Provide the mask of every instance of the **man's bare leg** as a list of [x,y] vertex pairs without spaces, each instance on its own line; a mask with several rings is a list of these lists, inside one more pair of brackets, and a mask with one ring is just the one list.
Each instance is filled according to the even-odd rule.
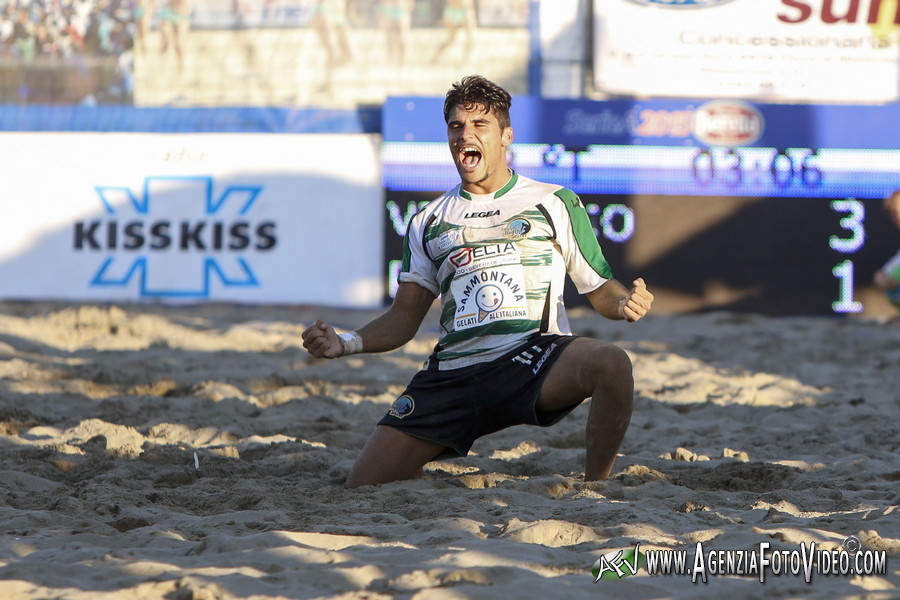
[[585,481],[607,479],[611,472],[620,446],[629,424],[632,410],[634,386],[631,362],[627,355],[621,348],[587,338],[578,338],[567,345],[562,354],[552,366],[544,382],[537,405],[539,411],[555,411],[576,405],[588,397],[592,397],[586,429],[586,452]]
[[347,487],[357,487],[419,477],[423,466],[434,458],[445,448],[441,445],[411,436],[391,426],[378,425],[370,436],[351,470],[346,483]]

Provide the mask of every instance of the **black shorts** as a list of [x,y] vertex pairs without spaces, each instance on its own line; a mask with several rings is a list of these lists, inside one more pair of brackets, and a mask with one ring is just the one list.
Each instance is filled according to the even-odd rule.
[[443,371],[428,369],[419,371],[378,424],[392,426],[410,435],[446,446],[438,458],[466,456],[474,441],[478,438],[511,426],[524,424],[547,426],[554,424],[578,406],[577,402],[567,409],[553,412],[538,412],[536,405],[544,378],[562,351],[577,336],[545,334],[536,336],[496,360],[467,367]]

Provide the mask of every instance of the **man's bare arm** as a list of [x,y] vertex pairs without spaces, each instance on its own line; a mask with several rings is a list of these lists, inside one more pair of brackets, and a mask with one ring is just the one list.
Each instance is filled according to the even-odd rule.
[[[392,350],[401,346],[413,338],[436,297],[432,293],[415,283],[401,283],[391,307],[384,313],[356,331],[361,341],[361,352],[382,352]],[[302,333],[304,347],[314,356],[322,358],[334,358],[344,354],[344,345],[332,326],[322,321],[317,321]]]
[[624,287],[621,283],[614,279],[609,280],[598,288],[587,294],[588,299],[594,310],[605,317],[616,320],[624,319],[630,322],[638,321],[649,312],[654,298],[652,293],[648,290],[643,278],[634,279],[633,286],[630,290]]
[[435,299],[434,295],[429,291],[415,283],[400,283],[394,300],[388,311],[356,331],[362,336],[365,352],[382,352],[392,350],[401,346],[409,341],[414,337],[432,304]]

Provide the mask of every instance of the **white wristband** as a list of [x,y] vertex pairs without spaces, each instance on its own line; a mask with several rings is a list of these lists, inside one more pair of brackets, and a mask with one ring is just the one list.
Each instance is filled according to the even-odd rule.
[[620,319],[627,320],[624,310],[625,305],[628,300],[627,296],[618,301],[618,312]]
[[355,331],[344,333],[338,335],[342,345],[343,349],[342,355],[347,355],[359,353],[363,352],[363,341],[360,335]]

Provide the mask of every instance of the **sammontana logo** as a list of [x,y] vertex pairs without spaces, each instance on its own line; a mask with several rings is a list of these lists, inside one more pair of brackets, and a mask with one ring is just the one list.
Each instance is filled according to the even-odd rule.
[[483,271],[466,278],[458,278],[452,285],[452,292],[458,306],[453,321],[455,331],[459,331],[481,325],[485,321],[490,322],[517,319],[526,319],[528,315],[525,303],[524,286],[520,267],[508,271],[502,268]]
[[486,284],[502,285],[517,303],[522,302],[525,298],[524,292],[516,277],[501,270],[494,270],[490,271],[483,271],[475,274],[465,281],[465,286],[462,290],[462,294],[458,299],[458,312],[464,311],[468,302],[473,296],[477,297],[476,291]]
[[[89,284],[93,287],[126,287],[137,284],[140,297],[209,297],[213,279],[218,279],[222,286],[258,286],[259,282],[245,256],[250,253],[270,251],[277,246],[276,223],[269,220],[259,221],[251,218],[251,211],[262,190],[260,185],[220,186],[218,196],[213,195],[214,181],[211,177],[145,177],[142,194],[123,186],[95,186],[105,213],[105,217],[75,222],[73,229],[73,247],[76,252],[107,254]],[[186,281],[184,274],[196,273]]]

